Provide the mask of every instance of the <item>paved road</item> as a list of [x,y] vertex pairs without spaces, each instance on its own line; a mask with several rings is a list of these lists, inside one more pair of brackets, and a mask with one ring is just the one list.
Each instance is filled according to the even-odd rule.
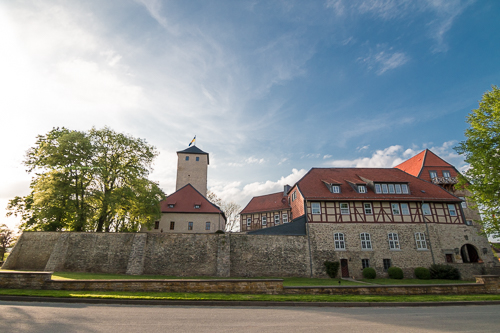
[[0,301],[0,333],[17,332],[116,332],[120,333],[135,332],[282,332],[290,333],[301,332],[403,332],[500,332],[500,305],[476,306],[376,308],[313,308],[225,307],[167,306],[136,306],[11,302]]

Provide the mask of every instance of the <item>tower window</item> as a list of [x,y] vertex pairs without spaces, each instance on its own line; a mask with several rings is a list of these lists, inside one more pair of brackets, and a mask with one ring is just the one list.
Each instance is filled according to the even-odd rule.
[[188,161],[189,161],[189,156],[186,156],[185,160]]
[[196,161],[199,161],[199,157],[196,157]]

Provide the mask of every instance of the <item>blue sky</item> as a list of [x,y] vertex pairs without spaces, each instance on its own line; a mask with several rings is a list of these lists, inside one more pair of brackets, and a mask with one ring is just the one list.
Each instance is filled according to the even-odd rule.
[[21,164],[26,150],[35,143],[36,136],[57,126],[80,130],[106,126],[145,139],[160,151],[151,179],[158,181],[165,192],[172,193],[175,187],[176,151],[184,149],[196,134],[198,147],[210,153],[209,188],[227,200],[233,200],[244,206],[253,196],[279,191],[285,183],[292,184],[312,167],[345,166],[391,167],[428,147],[458,168],[465,168],[463,161],[452,149],[463,137],[465,118],[492,84],[499,85],[500,63],[500,1],[405,0],[241,1],[162,1],[158,0],[82,1],[28,1],[0,0],[0,83],[2,120],[0,124],[0,223],[16,224],[18,220],[4,217],[3,209],[11,197],[28,194],[30,177]]

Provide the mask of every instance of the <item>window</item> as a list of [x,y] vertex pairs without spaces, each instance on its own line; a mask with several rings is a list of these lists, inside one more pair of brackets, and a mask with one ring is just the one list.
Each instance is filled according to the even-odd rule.
[[457,216],[457,214],[456,209],[454,204],[448,204],[448,208],[450,216]]
[[345,250],[345,243],[344,234],[342,233],[336,233],[335,232],[334,237],[335,250]]
[[390,206],[392,206],[392,211],[393,215],[400,215],[400,210],[399,205],[398,203],[394,203]]
[[394,184],[390,184],[388,185],[389,193],[393,194],[394,192],[395,194],[395,189]]
[[383,263],[384,271],[387,271],[391,266],[391,259],[383,259]]
[[437,171],[429,171],[430,178],[432,179],[437,178]]
[[431,215],[431,212],[429,204],[425,203],[423,203],[422,206],[422,210],[424,215]]
[[465,223],[466,225],[471,226],[472,226],[473,223],[472,220],[466,220]]
[[195,209],[199,209],[200,207],[200,205],[196,205],[195,203],[194,207]]
[[211,223],[210,222],[206,222],[205,230],[210,230],[211,226]]
[[401,184],[402,189],[402,193],[404,194],[408,194],[409,192],[408,185],[406,184]]
[[295,190],[292,194],[292,202],[295,201],[296,197],[296,192]]
[[173,204],[168,204],[169,209],[170,208],[174,208],[175,205]]
[[409,207],[407,203],[401,203],[401,209],[402,215],[410,215]]
[[388,236],[389,246],[390,250],[400,250],[400,247],[398,235],[397,233],[389,233]]
[[332,185],[331,188],[331,192],[334,193],[340,193],[340,186],[338,185]]
[[358,192],[361,193],[366,193],[366,187],[363,185],[358,185]]
[[388,185],[386,184],[382,184],[382,191],[384,194],[388,193]]
[[155,221],[154,225],[154,229],[159,229],[159,221]]
[[362,266],[363,270],[365,268],[371,267],[369,265],[369,259],[364,259],[360,260],[362,261]]
[[442,173],[444,178],[451,178],[450,172],[446,170],[443,170]]
[[170,224],[170,230],[174,230],[175,226],[175,222],[171,221]]
[[188,222],[188,230],[193,230],[193,222]]
[[340,203],[340,206],[341,214],[344,215],[350,214],[349,208],[349,204],[347,203]]
[[361,245],[361,249],[364,250],[370,250],[372,249],[371,238],[369,233],[361,233],[360,235]]
[[279,215],[275,215],[274,217],[274,221],[275,225],[278,225],[280,221],[280,217]]
[[251,218],[247,218],[247,225],[248,227],[251,226]]
[[185,159],[187,161],[189,161],[189,156],[186,156]]
[[267,216],[263,216],[262,219],[262,225],[267,225]]
[[199,157],[196,157],[196,161],[199,161]]
[[321,214],[320,205],[320,203],[318,202],[312,202],[311,205],[312,214]]
[[365,214],[370,215],[373,213],[372,207],[371,203],[364,203],[364,208]]
[[467,204],[466,199],[465,197],[458,197],[462,200],[461,205],[462,208],[467,208]]
[[379,184],[375,184],[375,192],[377,193],[381,193],[381,185]]
[[417,232],[416,234],[415,232],[415,238],[417,249],[418,250],[423,250],[427,249],[426,241],[424,233]]
[[283,223],[288,223],[288,215],[287,213],[283,213],[282,215]]
[[401,194],[402,192],[401,188],[401,184],[395,184],[395,188],[396,194]]

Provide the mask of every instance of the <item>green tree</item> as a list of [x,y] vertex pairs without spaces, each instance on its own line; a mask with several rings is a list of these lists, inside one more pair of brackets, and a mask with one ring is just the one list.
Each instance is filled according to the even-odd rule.
[[472,110],[467,119],[469,127],[465,132],[466,140],[462,142],[454,149],[460,154],[465,156],[465,161],[469,164],[469,168],[460,179],[458,186],[467,188],[471,194],[471,198],[477,205],[481,213],[484,231],[488,234],[496,237],[500,237],[500,218],[499,214],[500,204],[500,91],[498,87],[492,85],[492,90],[484,93],[478,109]]
[[87,132],[73,131],[63,128],[55,128],[46,135],[39,136],[34,147],[29,149],[24,163],[28,168],[28,172],[34,173],[30,194],[25,197],[16,197],[10,201],[8,206],[9,214],[20,216],[23,221],[21,228],[27,230],[117,231],[137,231],[141,225],[151,225],[160,215],[159,201],[164,198],[164,194],[157,184],[147,178],[152,169],[152,163],[158,153],[153,146],[148,145],[146,141],[115,132],[108,128],[99,129],[94,128]]

